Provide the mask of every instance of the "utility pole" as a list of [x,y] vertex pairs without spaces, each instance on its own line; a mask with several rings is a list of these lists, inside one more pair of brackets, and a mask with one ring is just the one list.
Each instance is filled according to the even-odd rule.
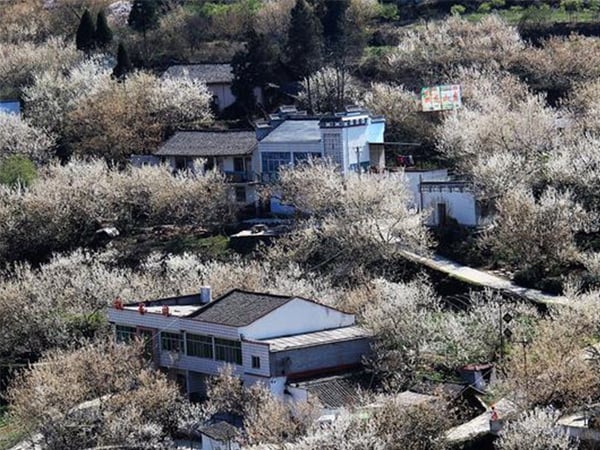
[[356,151],[356,156],[357,172],[360,176],[361,169],[360,164],[360,147],[358,146],[355,147]]

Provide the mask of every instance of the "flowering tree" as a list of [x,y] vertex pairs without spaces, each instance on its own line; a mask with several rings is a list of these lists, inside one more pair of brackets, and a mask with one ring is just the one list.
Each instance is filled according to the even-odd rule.
[[130,346],[115,343],[111,340],[91,342],[76,350],[55,350],[49,353],[32,368],[21,373],[14,381],[8,392],[11,418],[32,436],[39,433],[45,448],[54,449],[76,449],[110,445],[123,446],[142,446],[146,448],[170,448],[171,442],[169,436],[176,424],[175,420],[182,400],[176,386],[168,382],[164,374],[147,368],[141,356],[142,343]]
[[575,240],[575,233],[593,228],[595,222],[593,214],[587,211],[575,201],[569,192],[559,192],[553,188],[546,189],[538,200],[529,189],[516,188],[497,201],[496,206],[498,213],[494,226],[483,235],[483,243],[499,255],[504,260],[519,268],[540,266],[538,267],[551,268],[564,262],[576,260],[578,252]]
[[454,16],[442,21],[429,22],[423,26],[410,28],[400,38],[400,43],[388,57],[387,61],[388,69],[396,79],[414,84],[415,80],[422,83],[438,83],[441,76],[448,71],[461,66],[467,67],[478,66],[496,66],[507,67],[509,63],[525,46],[516,28],[508,25],[495,15],[487,15],[480,21],[474,22]]
[[188,172],[173,176],[167,167],[132,168],[126,171],[108,168],[104,162],[93,161],[88,163],[73,162],[65,166],[53,164],[42,171],[39,179],[27,190],[5,187],[0,190],[0,216],[4,225],[0,231],[0,255],[14,259],[22,257],[39,257],[50,252],[67,249],[88,243],[93,237],[100,220],[110,220],[125,233],[135,226],[170,224],[202,226],[211,229],[231,220],[237,209],[231,197],[230,187],[221,175],[213,171],[202,174]]
[[52,156],[51,150],[56,141],[54,136],[45,131],[44,129],[33,126],[27,119],[23,119],[17,115],[0,112],[0,160],[13,155],[25,156],[30,159],[39,163],[48,161]]
[[107,160],[121,162],[133,153],[142,154],[148,153],[157,147],[164,137],[164,132],[168,127],[175,128],[182,125],[205,125],[212,120],[210,109],[210,96],[204,83],[188,78],[172,78],[161,79],[149,74],[139,72],[130,76],[122,83],[113,80],[77,102],[76,108],[68,114],[69,124],[66,131],[66,138],[75,154],[84,157],[102,157]]
[[343,176],[335,165],[329,162],[310,161],[305,165],[280,171],[279,188],[284,198],[300,211],[311,214],[311,219],[299,222],[296,230],[268,252],[268,256],[275,261],[293,260],[310,267],[328,268],[333,276],[343,278],[362,266],[368,270],[372,264],[381,267],[384,261],[393,259],[400,247],[425,250],[430,242],[428,233],[423,224],[423,215],[408,209],[408,190],[402,177],[372,174]]
[[533,450],[574,450],[579,448],[578,443],[569,437],[566,431],[562,430],[556,423],[560,416],[559,411],[551,409],[534,408],[534,410],[523,413],[514,421],[509,421],[503,428],[499,439],[495,443],[495,447],[499,450],[519,450],[525,448]]
[[66,44],[62,39],[51,38],[37,45],[31,42],[5,43],[0,42],[0,87],[1,85],[0,95],[18,96],[21,89],[31,83],[35,74],[48,70],[53,71],[62,71],[67,70],[75,63],[81,59],[82,55],[72,44]]
[[[345,105],[358,102],[361,94],[361,90],[356,79],[346,72],[342,72],[331,67],[326,67],[309,76],[309,79],[302,82],[303,89],[298,98],[299,103],[304,107],[310,108],[316,112],[333,112],[339,110],[339,105]],[[310,87],[310,98],[308,96]]]

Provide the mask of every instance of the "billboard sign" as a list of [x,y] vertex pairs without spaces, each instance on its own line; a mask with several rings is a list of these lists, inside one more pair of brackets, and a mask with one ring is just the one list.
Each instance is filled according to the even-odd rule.
[[438,85],[440,86],[427,87],[421,88],[421,102],[422,110],[426,112],[433,111],[437,111],[457,109],[462,105],[461,98],[461,85]]

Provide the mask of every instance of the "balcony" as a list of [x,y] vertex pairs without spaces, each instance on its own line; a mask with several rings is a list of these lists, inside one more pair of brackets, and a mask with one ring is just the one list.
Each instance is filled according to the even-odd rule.
[[254,173],[250,171],[222,171],[226,178],[226,182],[231,183],[246,183],[255,182],[256,178]]

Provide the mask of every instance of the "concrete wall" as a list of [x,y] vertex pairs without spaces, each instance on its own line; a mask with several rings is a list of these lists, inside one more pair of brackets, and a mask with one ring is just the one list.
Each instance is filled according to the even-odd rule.
[[422,192],[424,210],[430,210],[430,214],[426,224],[436,226],[440,224],[437,205],[440,203],[446,204],[446,215],[458,221],[459,224],[467,226],[478,226],[478,221],[475,196],[471,191],[463,190],[462,192],[455,189],[451,191],[445,187],[440,191]]
[[265,339],[282,336],[286,336],[324,330],[353,325],[355,321],[354,316],[306,300],[294,299],[246,327],[240,328],[240,332],[248,339]]
[[271,373],[274,375],[282,375],[291,376],[308,372],[331,369],[344,366],[357,365],[361,363],[363,356],[369,355],[370,349],[369,338],[361,338],[355,340],[326,344],[271,353]]
[[413,170],[409,169],[404,171],[404,176],[406,179],[410,193],[411,193],[414,206],[421,210],[420,195],[420,181],[443,181],[448,179],[448,169],[424,170]]

